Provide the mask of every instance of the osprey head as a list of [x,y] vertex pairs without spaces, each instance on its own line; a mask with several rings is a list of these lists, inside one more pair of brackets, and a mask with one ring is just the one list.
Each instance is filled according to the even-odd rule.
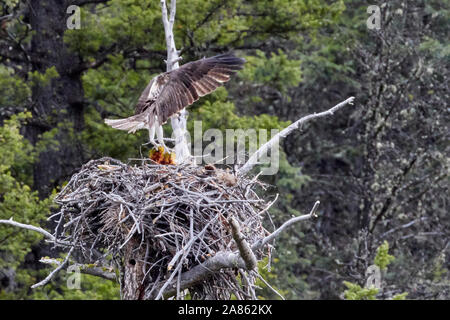
[[157,96],[158,97],[162,90],[164,86],[168,81],[168,77],[164,74],[160,74],[152,79],[149,85],[150,89],[149,88],[148,99],[152,100],[156,100]]

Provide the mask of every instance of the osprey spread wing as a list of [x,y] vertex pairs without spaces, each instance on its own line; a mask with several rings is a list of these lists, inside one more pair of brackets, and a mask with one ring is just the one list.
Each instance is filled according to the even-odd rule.
[[210,93],[229,80],[231,76],[238,70],[242,69],[245,60],[234,56],[233,54],[227,53],[199,60],[182,65],[180,68],[161,74],[152,79],[141,95],[136,106],[135,115],[128,118],[115,120],[109,119],[105,119],[105,123],[117,129],[125,130],[133,134],[136,130],[143,129],[148,129],[150,133],[150,139],[152,143],[155,129],[167,122],[169,118],[175,115],[184,108],[190,105],[196,101],[201,97]]

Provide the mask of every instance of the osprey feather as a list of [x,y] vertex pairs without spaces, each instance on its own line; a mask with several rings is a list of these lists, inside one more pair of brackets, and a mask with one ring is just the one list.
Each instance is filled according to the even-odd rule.
[[158,142],[165,147],[161,126],[166,123],[168,119],[176,115],[182,110],[196,101],[201,97],[206,95],[212,92],[229,80],[231,75],[242,68],[245,60],[237,57],[230,53],[226,53],[212,57],[202,59],[184,64],[180,68],[160,74],[152,79],[139,98],[135,111],[135,115],[124,119],[105,119],[105,123],[116,129],[128,131],[128,133],[133,133],[140,129],[148,129],[151,144],[157,145],[154,140],[155,130],[157,134]]

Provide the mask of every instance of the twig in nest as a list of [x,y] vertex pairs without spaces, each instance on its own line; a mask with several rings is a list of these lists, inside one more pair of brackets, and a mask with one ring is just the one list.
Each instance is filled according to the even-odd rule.
[[252,270],[257,266],[257,261],[255,256],[251,248],[245,239],[243,235],[240,230],[239,224],[235,218],[232,217],[228,220],[232,230],[232,236],[236,243],[239,250],[241,256],[245,262],[247,270]]

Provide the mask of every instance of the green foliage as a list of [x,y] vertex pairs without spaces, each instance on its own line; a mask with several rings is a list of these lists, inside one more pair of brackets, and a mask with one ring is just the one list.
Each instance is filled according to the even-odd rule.
[[[51,199],[40,200],[35,192],[30,187],[31,180],[29,174],[29,166],[33,162],[35,154],[31,145],[20,133],[20,125],[31,115],[22,113],[17,115],[12,116],[10,120],[5,120],[3,126],[0,127],[0,219],[8,219],[12,218],[16,221],[28,224],[38,225],[45,218],[51,207]],[[31,250],[31,246],[42,239],[42,235],[32,231],[20,230],[13,227],[1,224],[0,227],[0,269],[5,269],[14,271],[17,275],[16,280],[19,284],[19,286],[30,285],[33,278],[28,276],[26,272],[22,272],[19,267],[25,257]],[[4,294],[1,290],[0,297]]]
[[279,174],[275,177],[273,177],[278,188],[278,191],[286,194],[287,200],[291,200],[288,195],[292,195],[291,190],[298,190],[306,186],[310,182],[312,181],[311,177],[303,174],[301,168],[293,166],[289,163],[284,152],[280,154],[280,163]]
[[45,150],[52,149],[57,150],[60,146],[61,145],[60,141],[57,140],[56,137],[60,129],[65,126],[64,122],[59,122],[61,123],[58,123],[57,127],[53,128],[50,130],[45,132],[41,135],[39,136],[40,140],[36,143],[35,149],[37,153],[44,152]]
[[265,53],[259,50],[256,50],[256,56],[247,56],[245,68],[242,72],[242,76],[244,80],[260,85],[269,85],[275,88],[279,91],[285,93],[289,87],[294,87],[298,85],[302,79],[300,70],[301,60],[290,59],[280,48],[277,53],[272,52],[270,58],[266,58]]
[[[279,259],[275,258],[272,260],[270,272],[268,266],[268,256],[262,260],[258,262],[258,271],[264,280],[271,285],[271,287],[284,297],[289,294],[287,290],[282,290],[273,285],[278,277],[278,275],[273,271],[273,267],[279,262]],[[281,299],[278,294],[274,293],[272,289],[268,288],[266,284],[260,279],[257,279],[255,285],[262,289],[257,289],[258,298],[259,300],[272,299],[277,300]]]
[[[365,287],[361,287],[360,285],[347,281],[343,281],[343,283],[347,288],[344,292],[344,298],[348,300],[377,300],[377,294],[381,293],[383,288]],[[389,244],[386,240],[376,249],[376,255],[374,259],[374,265],[378,267],[382,271],[386,271],[388,266],[391,262],[395,260],[394,256],[388,254],[389,248]],[[407,292],[403,292],[405,293],[400,293],[393,296],[391,300],[405,300],[408,294]],[[382,279],[379,279],[381,284]],[[383,272],[379,275],[382,276]]]
[[[65,284],[65,272],[61,273],[58,279],[53,281],[50,285],[30,291],[30,286],[46,276],[50,271],[50,267],[39,270],[33,270],[21,267],[26,255],[31,252],[32,246],[38,243],[44,237],[38,233],[0,224],[0,270],[8,270],[8,274],[15,273],[11,287],[14,291],[8,287],[0,289],[0,299],[118,299],[118,285],[110,281],[105,281],[97,277],[86,275],[81,275],[81,290],[69,290]],[[40,200],[35,191],[30,188],[31,181],[29,170],[37,154],[33,147],[20,133],[20,126],[32,116],[28,113],[21,113],[12,116],[9,120],[5,120],[0,130],[0,219],[13,219],[19,222],[38,226],[45,220],[52,206],[52,199],[53,195],[46,199]],[[49,141],[54,141],[48,136]]]
[[27,119],[31,117],[31,113],[21,113],[13,116],[8,120],[5,120],[3,125],[0,129],[0,147],[2,148],[2,152],[0,152],[0,173],[6,173],[15,167],[23,167],[34,160],[34,156],[31,144],[26,140],[23,137],[20,133],[21,124]]
[[82,33],[78,30],[67,30],[65,33],[65,41],[73,51],[78,52],[90,61],[95,61],[95,56],[106,49],[118,44],[123,44],[129,48],[136,47],[150,47],[155,44],[162,51],[165,45],[160,11],[159,2],[148,2],[132,0],[112,0],[107,7],[96,7],[92,8],[82,7],[81,14],[81,23]]
[[86,112],[85,120],[86,128],[81,134],[81,138],[87,149],[87,153],[93,158],[97,158],[103,156],[109,156],[120,159],[126,159],[130,157],[135,157],[139,156],[139,151],[136,147],[148,141],[148,133],[142,130],[135,134],[128,134],[125,132],[113,129],[104,125],[103,120],[98,112],[92,109]]
[[21,78],[14,74],[14,71],[10,68],[0,65],[0,112],[1,108],[10,107],[21,106],[26,103],[31,93],[30,89],[27,83]]
[[44,87],[48,85],[52,79],[57,78],[59,75],[54,65],[46,70],[44,74],[40,73],[37,71],[30,72],[29,75],[32,84],[36,86],[40,86]]
[[389,249],[389,244],[386,240],[377,248],[376,255],[374,260],[374,264],[380,268],[380,270],[386,270],[388,265],[393,261],[395,260],[395,257],[391,255],[388,253]]
[[374,288],[364,288],[356,284],[346,281],[343,282],[347,289],[344,293],[344,296],[346,300],[376,300],[376,296],[379,290],[380,289]]
[[117,283],[94,276],[86,274],[80,274],[80,289],[69,289],[66,284],[67,279],[70,275],[64,271],[59,274],[59,276],[48,285],[44,287],[34,291],[30,298],[34,300],[116,300],[120,299],[119,285]]
[[445,264],[445,257],[446,257],[445,253],[442,253],[441,255],[437,257],[435,262],[434,265],[432,278],[434,282],[449,281],[448,278],[449,270],[444,266]]
[[18,4],[19,0],[5,0],[6,7],[7,6],[11,8],[13,8]]
[[[99,111],[104,108],[110,113],[122,117],[131,116],[130,107],[136,103],[140,92],[146,85],[148,78],[144,77],[145,73],[140,73],[135,70],[128,68],[124,65],[124,59],[121,54],[109,56],[110,62],[107,68],[102,68],[99,70],[89,70],[83,77],[83,86],[87,97],[98,105],[98,108],[92,108],[88,110],[85,115],[85,124],[86,126],[81,135],[82,142],[87,146],[90,157],[97,157],[107,155],[121,159],[130,156],[135,157],[140,155],[134,146],[144,143],[147,138],[147,134],[143,131],[139,132],[135,135],[130,135],[125,132],[116,130],[104,125],[103,120]],[[134,92],[134,96],[129,94]]]
[[405,300],[408,294],[406,291],[405,293],[397,294],[394,296],[393,296],[392,300]]
[[[221,100],[215,100],[214,102],[206,101],[202,104],[193,112],[192,119],[201,120],[202,124],[204,130],[210,128],[216,128],[221,130],[230,129],[268,129],[266,130],[275,129],[282,129],[289,124],[289,122],[283,121],[279,121],[277,117],[265,114],[258,116],[253,116],[237,115],[234,103],[226,101],[223,97]],[[193,120],[189,125],[188,129],[193,130]],[[218,94],[225,91],[223,87]]]

